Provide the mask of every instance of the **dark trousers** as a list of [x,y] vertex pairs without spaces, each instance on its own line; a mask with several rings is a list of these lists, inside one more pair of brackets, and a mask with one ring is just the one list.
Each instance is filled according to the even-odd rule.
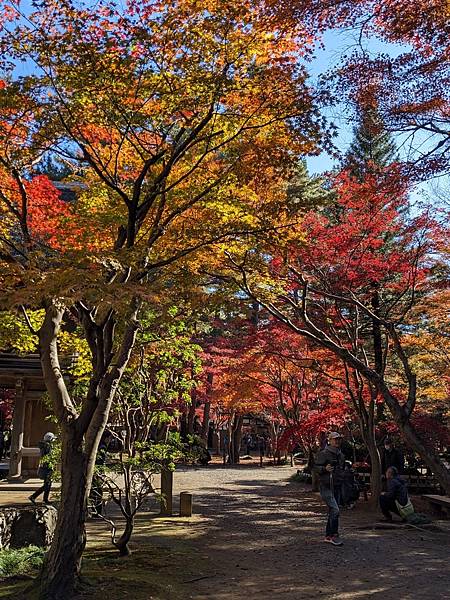
[[395,513],[395,514],[399,515],[399,513],[394,499],[390,498],[385,495],[381,495],[379,501],[381,510],[386,519],[392,520],[391,512]]
[[342,506],[343,505],[342,494],[342,485],[340,484],[338,485],[334,485],[333,489],[333,493],[338,506]]
[[44,482],[42,486],[32,494],[31,498],[35,499],[40,495],[43,493],[43,499],[44,503],[48,503],[49,499],[49,494],[51,490],[51,486],[52,482],[50,474],[49,476],[44,477]]
[[320,486],[320,493],[322,498],[328,506],[328,517],[326,527],[326,536],[331,537],[338,534],[339,524],[339,515],[340,513],[338,504],[334,495],[334,491],[330,488]]

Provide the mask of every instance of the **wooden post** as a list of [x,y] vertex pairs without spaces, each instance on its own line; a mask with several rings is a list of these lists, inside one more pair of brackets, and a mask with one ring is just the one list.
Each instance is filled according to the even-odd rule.
[[180,517],[192,517],[192,494],[188,492],[180,492]]
[[161,471],[161,493],[165,499],[161,501],[161,507],[160,516],[172,516],[173,506],[173,472],[165,469]]
[[9,468],[9,478],[18,478],[21,476],[22,466],[22,454],[24,431],[25,407],[25,383],[23,379],[19,379],[16,383],[14,408],[12,424],[11,437],[10,463]]

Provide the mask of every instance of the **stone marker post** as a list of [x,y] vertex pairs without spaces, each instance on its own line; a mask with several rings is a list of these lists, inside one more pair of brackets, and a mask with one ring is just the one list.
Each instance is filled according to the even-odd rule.
[[192,494],[188,492],[180,492],[180,517],[192,517]]
[[163,499],[161,502],[161,507],[160,516],[172,516],[173,506],[173,472],[165,469],[161,471],[161,493],[164,497],[165,503]]

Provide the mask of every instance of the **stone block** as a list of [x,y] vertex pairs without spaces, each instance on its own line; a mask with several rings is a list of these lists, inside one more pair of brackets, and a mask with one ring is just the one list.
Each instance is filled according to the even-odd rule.
[[0,549],[7,548],[19,548],[31,545],[35,545],[41,547],[48,547],[52,541],[56,525],[57,515],[57,511],[55,507],[43,504],[41,505],[16,505],[0,507]]
[[191,493],[187,492],[180,492],[180,516],[185,517],[191,517],[192,515],[193,498]]

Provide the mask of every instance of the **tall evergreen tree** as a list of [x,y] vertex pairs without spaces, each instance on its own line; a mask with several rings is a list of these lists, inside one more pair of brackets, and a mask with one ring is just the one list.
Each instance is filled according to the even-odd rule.
[[344,167],[348,169],[356,179],[362,181],[367,173],[372,172],[374,169],[386,167],[397,159],[397,151],[396,146],[389,132],[387,132],[381,117],[375,108],[361,110],[358,124],[354,129],[354,138],[346,154],[344,161]]
[[326,184],[326,180],[319,176],[310,176],[307,168],[306,161],[303,160],[298,163],[295,173],[289,182],[287,188],[287,204],[292,215],[300,211],[322,208],[328,204],[331,200],[333,193]]
[[[398,159],[397,149],[395,143],[386,128],[380,115],[375,107],[365,108],[360,108],[359,123],[354,129],[354,139],[344,159],[344,168],[349,169],[353,177],[361,183],[365,180],[367,176],[390,165]],[[370,341],[372,348],[375,369],[377,373],[383,373],[383,342],[380,322],[376,319],[372,319]],[[379,316],[381,302],[379,289],[377,283],[372,283],[373,289],[371,300],[371,308],[375,315]],[[377,409],[377,420],[383,419],[384,404],[378,402]],[[387,247],[394,242],[387,236],[384,241]]]

